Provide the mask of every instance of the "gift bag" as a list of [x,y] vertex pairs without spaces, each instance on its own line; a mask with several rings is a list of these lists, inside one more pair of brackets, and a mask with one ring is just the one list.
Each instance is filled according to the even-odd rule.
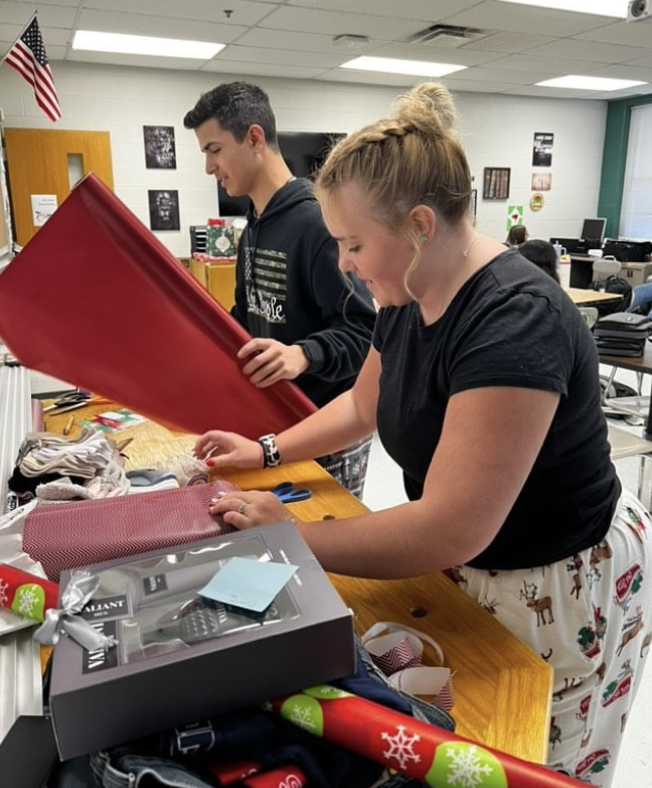
[[222,224],[213,224],[209,223],[207,227],[206,236],[206,253],[212,257],[233,257],[236,255],[235,232],[233,226]]
[[[432,698],[432,704],[450,713],[454,704],[454,700],[451,671],[444,666],[444,655],[438,643],[427,635],[409,627],[391,622],[378,622],[363,635],[361,640],[374,663],[387,677],[390,685],[401,691],[415,696]],[[432,647],[440,666],[427,666],[423,664],[424,642]]]

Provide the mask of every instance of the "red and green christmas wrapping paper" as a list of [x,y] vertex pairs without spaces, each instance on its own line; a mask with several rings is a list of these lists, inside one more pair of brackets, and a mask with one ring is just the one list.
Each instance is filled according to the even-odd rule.
[[8,564],[0,563],[0,606],[11,610],[18,615],[43,623],[46,610],[57,607],[58,595],[58,585],[53,582],[16,568]]
[[546,768],[481,745],[409,716],[328,685],[319,685],[295,694],[275,699],[268,704],[272,710],[303,729],[365,757],[436,788],[578,788],[587,784]]

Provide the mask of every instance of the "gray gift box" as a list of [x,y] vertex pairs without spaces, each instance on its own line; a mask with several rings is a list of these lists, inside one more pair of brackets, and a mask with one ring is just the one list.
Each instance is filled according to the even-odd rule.
[[[242,706],[254,704],[304,688],[352,674],[355,670],[355,651],[352,616],[293,524],[285,522],[188,544],[172,552],[169,548],[85,567],[101,581],[98,589],[81,614],[99,631],[115,637],[118,644],[107,650],[87,651],[67,636],[61,637],[54,648],[51,677],[50,706],[59,755],[63,760],[123,743]],[[258,613],[205,599],[196,593],[233,557],[292,564],[299,567],[266,610]],[[63,571],[60,584],[63,591],[79,569]]]

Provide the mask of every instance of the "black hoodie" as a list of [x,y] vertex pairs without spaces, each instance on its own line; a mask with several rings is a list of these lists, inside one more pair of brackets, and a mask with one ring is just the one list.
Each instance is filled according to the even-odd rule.
[[272,338],[287,345],[300,344],[309,360],[309,369],[294,381],[316,405],[321,406],[352,386],[369,349],[375,318],[375,312],[370,293],[357,278],[343,275],[339,270],[337,245],[326,229],[310,181],[294,178],[275,193],[259,218],[250,209],[247,225],[239,241],[236,274],[235,304],[231,313],[253,337]]

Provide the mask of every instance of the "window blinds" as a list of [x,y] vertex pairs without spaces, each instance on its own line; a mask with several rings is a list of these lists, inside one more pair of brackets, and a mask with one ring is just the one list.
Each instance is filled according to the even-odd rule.
[[625,175],[619,234],[621,238],[645,240],[652,240],[652,104],[632,108],[631,113],[628,153]]

